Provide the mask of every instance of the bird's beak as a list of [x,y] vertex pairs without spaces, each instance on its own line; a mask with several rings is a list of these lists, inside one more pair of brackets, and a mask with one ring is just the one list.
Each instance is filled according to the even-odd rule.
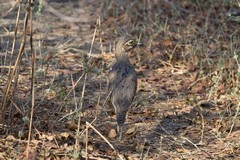
[[145,45],[141,42],[138,42],[137,45],[139,47],[141,47]]

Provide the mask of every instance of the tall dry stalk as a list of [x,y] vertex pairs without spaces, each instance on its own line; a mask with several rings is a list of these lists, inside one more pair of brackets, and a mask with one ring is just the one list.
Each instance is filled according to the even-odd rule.
[[[29,16],[29,12],[30,4],[27,9],[26,9],[24,21],[24,27],[23,34],[21,42],[21,45],[16,59],[14,65],[13,69],[8,78],[7,84],[2,100],[2,105],[0,107],[0,124],[4,124],[5,122],[5,116],[6,106],[8,99],[10,95],[10,90],[13,78],[14,78],[18,65],[21,56],[23,52],[25,47],[26,37],[27,28]],[[14,40],[16,38],[16,34],[17,32],[19,19],[21,7],[21,3],[19,0],[19,8],[16,22],[15,33],[14,37],[15,36]],[[13,47],[15,46],[14,44]],[[15,41],[14,42],[15,44]]]

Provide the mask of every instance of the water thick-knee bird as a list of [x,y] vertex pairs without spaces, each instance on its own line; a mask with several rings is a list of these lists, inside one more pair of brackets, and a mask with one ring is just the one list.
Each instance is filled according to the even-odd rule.
[[112,103],[115,109],[117,124],[117,128],[119,135],[120,140],[122,136],[122,126],[124,125],[126,117],[127,112],[133,100],[136,93],[137,85],[137,77],[136,72],[133,65],[131,63],[128,56],[128,52],[135,48],[137,45],[141,45],[137,41],[131,38],[121,37],[118,41],[116,46],[115,53],[115,60],[111,66],[110,69],[108,77],[109,79],[109,89],[111,100]]

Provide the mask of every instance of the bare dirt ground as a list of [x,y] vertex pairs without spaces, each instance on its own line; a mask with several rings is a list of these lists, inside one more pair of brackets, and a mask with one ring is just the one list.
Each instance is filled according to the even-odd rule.
[[[240,1],[189,1],[185,0],[179,1],[157,0],[149,1],[145,0],[141,1],[81,0],[62,1],[58,0],[36,1],[32,4],[33,14],[33,47],[36,54],[35,81],[35,100],[30,141],[28,139],[31,120],[26,116],[31,105],[31,79],[32,62],[30,46],[30,21],[29,19],[24,51],[18,64],[16,75],[12,81],[8,101],[6,105],[5,126],[1,126],[0,139],[0,159],[137,159],[175,160],[186,159],[223,159],[240,159],[240,134],[239,111],[240,106],[239,79],[240,66],[239,55],[240,41],[239,37],[240,11]],[[135,66],[138,73],[138,92],[127,118],[127,124],[124,128],[124,137],[122,141],[117,141],[115,113],[107,96],[107,80],[108,66],[113,58],[115,39],[124,33],[130,35],[141,40],[144,44],[144,48],[136,48],[134,53],[130,55],[131,61]],[[22,2],[19,20],[19,25],[15,48],[12,54],[12,45],[19,4],[15,1],[1,0],[0,13],[0,94],[1,105],[8,81],[9,71],[12,71],[20,48],[23,35],[25,14],[27,7],[27,3]]]

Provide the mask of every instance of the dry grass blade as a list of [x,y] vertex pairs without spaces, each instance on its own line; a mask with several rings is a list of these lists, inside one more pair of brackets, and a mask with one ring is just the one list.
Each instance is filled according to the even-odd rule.
[[27,12],[28,10],[30,17],[29,15],[30,23],[30,44],[32,59],[32,65],[31,82],[31,109],[29,106],[28,113],[28,117],[30,114],[29,129],[28,138],[28,142],[26,151],[27,153],[27,157],[29,157],[29,151],[31,136],[32,129],[33,117],[35,102],[35,74],[36,58],[36,54],[34,50],[33,49],[33,40],[32,36],[33,36],[32,32],[33,28],[33,15],[31,6],[32,0],[29,0],[28,3],[28,7]]
[[[21,56],[23,52],[25,47],[26,37],[27,28],[29,12],[27,11],[26,10],[24,21],[24,27],[22,39],[21,44],[17,57],[15,61],[14,67],[8,79],[6,89],[4,93],[3,99],[2,101],[2,105],[0,107],[1,114],[0,115],[0,124],[3,124],[5,120],[5,115],[6,105],[10,90],[13,78],[16,72],[19,61]],[[18,21],[20,13],[20,8],[19,8],[18,13],[16,28],[18,28]],[[19,2],[19,7],[22,7],[21,6],[21,5]]]
[[89,125],[86,125],[86,135],[85,148],[86,156],[85,154],[86,160],[88,159],[88,131]]

